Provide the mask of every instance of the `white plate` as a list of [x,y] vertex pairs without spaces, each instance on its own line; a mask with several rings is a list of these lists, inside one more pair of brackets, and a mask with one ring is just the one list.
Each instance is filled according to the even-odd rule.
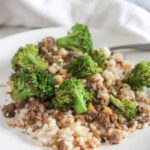
[[[8,79],[8,77],[12,71],[11,68],[11,64],[10,62],[12,57],[19,47],[23,46],[26,44],[33,43],[37,43],[37,42],[42,40],[44,37],[48,36],[52,36],[56,38],[60,37],[65,35],[68,30],[67,28],[48,28],[50,29],[45,29],[30,31],[22,33],[7,37],[7,38],[0,40],[0,83],[5,83]],[[21,134],[19,130],[10,128],[7,126],[5,122],[1,112],[0,113],[0,150],[46,150],[49,148],[45,148],[36,146],[29,136],[28,136]],[[150,128],[148,129],[141,130],[131,135],[125,140],[121,141],[121,143],[117,145],[106,145],[101,147],[101,149],[106,150],[150,150],[150,141],[149,143],[150,135]],[[142,41],[121,35],[106,31],[91,29],[92,36],[94,43],[94,47],[97,48],[105,46],[110,46],[133,43],[142,42]],[[126,51],[125,54],[126,58],[135,62],[138,62],[142,60],[150,60],[150,52],[146,52],[131,50],[133,51]],[[6,103],[6,98],[9,102],[10,99],[9,96],[4,93],[9,89],[5,88],[0,88],[0,105]]]

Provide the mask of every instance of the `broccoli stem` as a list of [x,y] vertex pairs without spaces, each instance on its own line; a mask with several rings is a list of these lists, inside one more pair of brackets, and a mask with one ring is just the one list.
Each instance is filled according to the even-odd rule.
[[78,43],[75,42],[72,37],[68,36],[70,37],[59,38],[57,41],[57,45],[59,48],[64,47],[62,48],[67,48],[69,51],[69,49],[74,51],[79,50],[79,51],[81,50],[77,48],[78,44]]
[[32,55],[30,54],[26,55],[28,56],[29,61],[33,63],[35,65],[40,69],[42,70],[46,70],[48,67],[48,63],[44,62],[40,60],[39,60]]
[[127,99],[125,100],[126,99],[122,99],[120,100],[111,95],[110,96],[110,102],[116,106],[117,108],[121,110],[124,116],[130,120],[131,120],[135,117],[137,113],[136,106],[133,102]]
[[14,89],[11,91],[11,95],[12,99],[16,101],[20,101],[28,99],[30,97],[34,96],[34,93],[30,90],[32,89],[29,88],[25,89],[21,91],[20,90]]
[[75,103],[73,107],[78,114],[81,114],[87,111],[87,109],[85,103],[83,99],[83,95],[79,95],[78,93],[76,100],[75,98]]
[[99,73],[103,71],[103,68],[99,67],[97,67],[97,72]]
[[25,86],[23,82],[19,81],[18,82],[18,88],[16,88],[14,87],[11,92],[11,96],[13,100],[18,101],[24,100],[28,98],[33,96],[33,90],[32,92],[31,88],[28,88],[24,89],[24,85]]
[[113,105],[114,105],[122,111],[124,111],[124,109],[123,105],[120,100],[111,95],[110,96],[110,100]]

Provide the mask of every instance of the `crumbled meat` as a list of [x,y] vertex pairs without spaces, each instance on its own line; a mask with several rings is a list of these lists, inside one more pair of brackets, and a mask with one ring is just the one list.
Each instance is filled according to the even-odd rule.
[[43,46],[40,50],[41,53],[46,54],[48,53],[48,50],[44,47]]
[[66,58],[66,62],[70,62],[74,59],[75,59],[83,54],[81,53],[83,52],[79,52],[75,51],[77,52],[73,51],[69,51],[68,56]]
[[123,120],[124,121],[121,115],[118,115],[117,119],[118,123],[123,124]]
[[104,143],[107,141],[107,137],[106,136],[102,136],[101,138],[101,142]]
[[42,101],[43,106],[44,104],[45,109],[52,109],[53,107],[52,103],[51,103],[48,101]]
[[56,61],[58,60],[49,54],[47,52],[44,56],[45,59],[48,60],[49,64],[54,64],[52,63],[58,62]]
[[5,105],[3,106],[2,111],[3,111],[3,115],[7,118],[11,118],[15,116],[15,113],[16,107],[15,103],[11,103],[7,105]]
[[67,63],[63,66],[64,69],[68,69],[70,65],[71,64]]
[[108,100],[104,98],[103,98],[100,100],[100,104],[103,105],[104,105],[108,104]]
[[103,110],[105,106],[100,104],[96,105],[95,104],[95,109],[99,112]]
[[58,112],[60,113],[57,113],[55,117],[57,121],[58,120],[59,121],[63,118],[62,113]]
[[143,107],[139,106],[137,106],[137,111],[139,114],[143,112]]
[[85,114],[85,116],[84,116],[86,121],[89,122],[95,121],[97,117],[97,113],[98,114],[95,110],[94,112],[87,112],[89,113]]
[[[86,86],[87,90],[90,91],[93,90],[92,83],[93,85],[93,81],[89,79],[88,81],[87,79]],[[94,93],[96,97],[96,95],[98,94]],[[92,92],[93,92],[94,91],[92,91]]]
[[134,123],[134,120],[130,120],[132,121],[129,121],[127,125],[129,127],[127,128],[133,127]]
[[95,104],[99,104],[100,102],[100,100],[94,96],[92,98],[92,102]]
[[105,128],[107,129],[111,127],[112,125],[112,123],[115,119],[113,115],[109,115],[105,113],[104,113],[101,111],[96,111],[92,112],[88,112],[87,115],[86,113],[84,117],[87,122],[91,122],[96,121],[100,124]]
[[43,104],[41,104],[37,101],[36,100],[34,101],[29,102],[28,110],[26,118],[27,118],[27,122],[30,124],[33,124],[37,121],[43,121],[44,117],[45,108]]
[[40,52],[44,54],[45,54],[49,52],[54,49],[55,43],[55,41],[53,37],[46,37],[48,38],[43,39],[43,41],[39,43],[40,47]]
[[16,102],[15,104],[17,109],[21,109],[24,108],[24,107],[26,103],[27,102],[22,101],[24,102]]
[[150,116],[144,116],[142,121],[143,123],[148,122],[150,121]]
[[57,144],[57,149],[60,150],[67,150],[67,146],[65,144],[64,140],[58,142],[57,142],[56,146]]
[[119,136],[116,134],[114,133],[108,137],[109,143],[112,144],[118,144],[119,142]]
[[80,120],[82,120],[84,123],[85,120],[85,116],[83,115],[77,115],[77,113],[74,117],[75,121]]
[[137,110],[138,114],[145,113],[146,113],[147,110],[142,106],[137,106]]
[[80,150],[87,150],[82,146],[80,145]]
[[110,116],[108,114],[101,112],[100,112],[97,117],[97,121],[105,128],[107,128],[105,129],[111,128],[112,124],[111,123]]
[[142,118],[140,117],[141,118],[138,117],[133,118],[140,123],[143,124],[149,122],[150,122],[150,116],[144,116]]
[[110,121],[112,124],[115,120],[115,115],[113,114],[108,116],[110,117]]
[[62,118],[62,116],[61,115],[57,115],[56,118],[56,120],[60,121]]

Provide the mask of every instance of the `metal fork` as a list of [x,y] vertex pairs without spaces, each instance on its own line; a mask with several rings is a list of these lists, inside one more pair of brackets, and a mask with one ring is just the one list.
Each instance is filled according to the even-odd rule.
[[123,45],[117,46],[109,47],[110,50],[125,49],[132,49],[143,50],[147,50],[145,51],[149,50],[150,52],[150,43],[146,43],[142,44],[135,44]]

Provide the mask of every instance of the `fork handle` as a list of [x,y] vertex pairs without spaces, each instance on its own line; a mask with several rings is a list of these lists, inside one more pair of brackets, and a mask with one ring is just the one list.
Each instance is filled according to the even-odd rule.
[[123,45],[117,46],[109,47],[110,50],[125,49],[131,49],[144,50],[150,50],[150,43],[146,43],[144,44],[135,44]]

